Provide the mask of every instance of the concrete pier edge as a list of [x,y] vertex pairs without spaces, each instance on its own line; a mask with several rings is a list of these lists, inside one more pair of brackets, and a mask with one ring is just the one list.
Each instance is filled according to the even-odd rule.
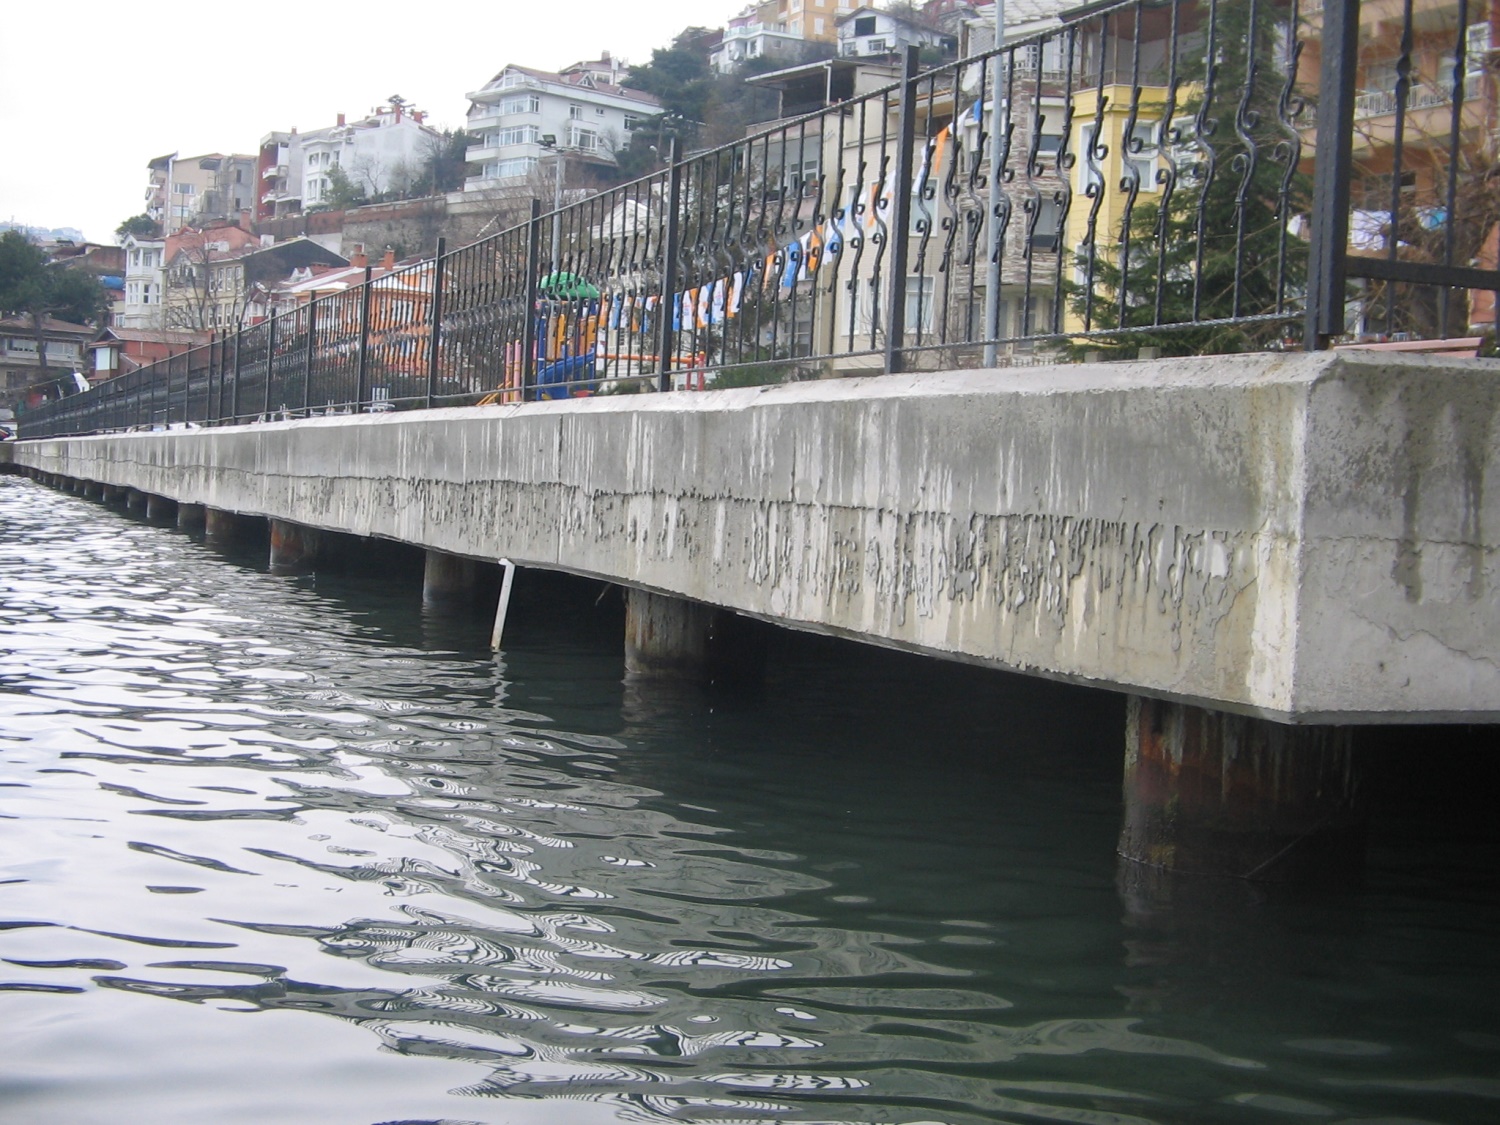
[[1493,722],[1500,718],[1500,489],[1499,362],[1339,351],[884,376],[722,391],[633,396],[21,442],[15,459],[40,470],[352,535],[389,538],[453,555],[570,571],[776,623],[936,656],[1289,723]]

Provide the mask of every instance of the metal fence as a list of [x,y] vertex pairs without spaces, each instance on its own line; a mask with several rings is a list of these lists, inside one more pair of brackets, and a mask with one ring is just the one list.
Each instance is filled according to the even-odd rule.
[[921,72],[915,48],[883,82],[854,67],[848,97],[718,148],[671,159],[655,174],[530,219],[490,237],[290,309],[222,339],[26,413],[21,436],[499,402],[648,389],[700,388],[823,376],[1065,360],[1327,346],[1340,338],[1461,336],[1494,319],[1500,204],[1490,26],[1500,0],[1138,0],[1079,9],[1054,29]]

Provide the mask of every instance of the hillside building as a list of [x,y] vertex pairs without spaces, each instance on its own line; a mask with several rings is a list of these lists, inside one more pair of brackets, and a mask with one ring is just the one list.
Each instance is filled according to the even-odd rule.
[[465,181],[465,192],[479,192],[515,186],[539,169],[543,162],[564,161],[565,179],[605,180],[615,167],[615,153],[627,144],[631,128],[660,111],[660,103],[651,95],[619,85],[619,64],[607,56],[597,62],[581,63],[556,73],[513,65],[506,66],[480,89],[469,94],[468,132],[476,138],[466,156],[480,171]]

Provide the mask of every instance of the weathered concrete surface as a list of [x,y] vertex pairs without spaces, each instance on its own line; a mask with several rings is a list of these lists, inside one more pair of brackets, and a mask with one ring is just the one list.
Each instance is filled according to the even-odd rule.
[[1500,479],[1500,363],[1338,352],[875,377],[698,394],[650,395],[25,443],[16,458],[39,469],[354,534],[386,536],[443,551],[595,575],[823,632],[1213,707],[1299,722],[1500,720]]

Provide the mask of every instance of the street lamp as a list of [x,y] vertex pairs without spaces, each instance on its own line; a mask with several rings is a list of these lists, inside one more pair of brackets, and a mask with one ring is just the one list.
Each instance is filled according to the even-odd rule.
[[555,176],[551,240],[551,272],[557,272],[560,265],[560,211],[562,204],[566,151],[558,146],[556,135],[549,133],[540,135],[540,143],[543,148],[554,152]]

